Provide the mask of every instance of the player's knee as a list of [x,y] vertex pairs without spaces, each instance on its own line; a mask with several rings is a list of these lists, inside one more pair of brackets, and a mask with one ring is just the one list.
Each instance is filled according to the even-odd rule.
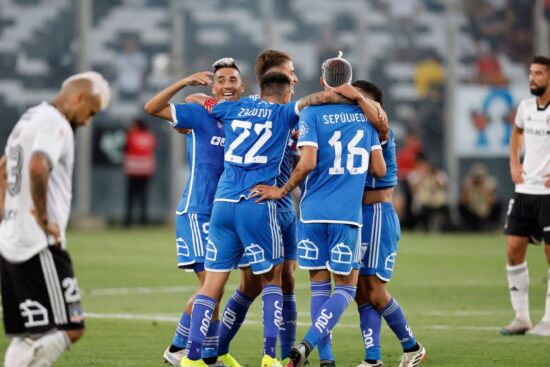
[[355,296],[355,300],[358,307],[370,303],[369,300],[369,298],[365,291],[366,290],[360,289],[358,286],[357,291]]
[[71,343],[72,344],[76,343],[84,334],[86,329],[82,328],[81,329],[67,330],[66,333]]
[[294,268],[289,266],[285,266],[283,269],[282,278],[282,290],[284,294],[290,294],[294,292],[295,286],[295,275]]

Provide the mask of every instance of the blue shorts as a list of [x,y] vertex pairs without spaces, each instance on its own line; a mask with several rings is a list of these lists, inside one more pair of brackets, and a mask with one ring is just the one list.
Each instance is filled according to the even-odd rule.
[[[282,212],[277,212],[278,223],[281,230],[283,246],[283,252],[284,260],[297,260],[297,248],[296,244],[297,230],[297,220],[296,215],[294,211],[286,211]],[[246,256],[243,256],[239,262],[238,267],[241,268],[250,266]]]
[[205,255],[205,248],[208,238],[210,215],[199,213],[185,213],[180,215],[176,215],[176,236],[177,258],[177,266],[188,271],[192,271],[199,272],[204,270],[203,266]]
[[281,229],[283,246],[283,252],[285,260],[297,260],[297,248],[296,244],[297,232],[297,220],[296,215],[294,211],[285,211],[283,212],[278,212],[277,216],[279,225]]
[[276,205],[272,200],[260,203],[255,203],[256,198],[248,200],[242,200],[237,203],[217,201],[214,205],[211,217],[209,236],[205,260],[205,267],[207,271],[219,272],[230,271],[236,267],[244,255],[254,274],[261,274],[269,271],[276,265],[283,262],[283,251],[280,230],[277,219]]
[[361,251],[362,255],[360,275],[375,275],[380,279],[387,282],[391,279],[393,272],[400,236],[400,226],[398,217],[391,203],[385,202],[371,205],[367,205],[363,206],[363,216],[362,241]]
[[360,252],[360,232],[359,227],[347,224],[331,223],[300,223],[298,231],[298,259],[300,268],[309,270],[318,269],[327,269],[333,273],[345,275],[350,274],[351,270],[360,268],[359,258]]

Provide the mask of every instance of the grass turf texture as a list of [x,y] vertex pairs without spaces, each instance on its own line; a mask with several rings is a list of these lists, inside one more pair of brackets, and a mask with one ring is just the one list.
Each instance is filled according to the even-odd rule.
[[[498,234],[470,235],[434,235],[405,233],[401,242],[393,281],[389,285],[389,289],[402,306],[417,337],[428,349],[428,357],[423,366],[548,366],[550,362],[550,338],[500,336],[498,330],[513,318],[506,285],[504,237]],[[161,354],[170,342],[183,305],[192,292],[196,283],[194,275],[176,269],[174,239],[171,229],[149,229],[145,230],[112,230],[101,232],[70,232],[69,244],[83,298],[84,309],[88,314],[86,336],[59,360],[57,366],[162,366]],[[356,306],[352,303],[334,331],[333,342],[338,366],[356,366],[363,357],[362,341],[359,333]],[[256,301],[249,312],[248,323],[243,326],[232,346],[232,354],[245,366],[259,366],[262,352],[261,302]],[[530,246],[528,257],[531,280],[530,296],[533,321],[538,322],[544,310],[547,270],[542,247]],[[299,322],[298,339],[304,336],[309,322],[309,294],[307,271],[297,271],[297,295],[299,307]],[[399,343],[383,321],[382,338],[382,354],[386,367],[397,366],[401,351]],[[226,300],[235,289],[238,279],[235,272],[226,289]],[[4,354],[9,339],[1,338],[0,353]],[[315,350],[310,359],[313,366],[319,365]]]

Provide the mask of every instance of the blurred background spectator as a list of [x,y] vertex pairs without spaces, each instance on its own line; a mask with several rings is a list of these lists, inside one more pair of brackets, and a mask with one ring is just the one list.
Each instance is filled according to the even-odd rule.
[[135,207],[137,206],[139,215],[138,222],[141,226],[148,223],[147,209],[148,211],[148,197],[149,183],[156,170],[156,161],[155,154],[156,140],[154,135],[147,127],[146,123],[142,120],[135,118],[130,128],[127,133],[127,137],[124,158],[124,172],[127,178],[127,196],[125,225],[130,227],[134,222]]
[[467,230],[494,230],[498,226],[501,213],[501,206],[496,194],[496,179],[488,174],[487,167],[482,163],[475,163],[470,168],[467,175],[464,180],[460,198],[459,210],[462,218],[463,228]]
[[135,100],[139,95],[142,90],[147,74],[147,59],[144,53],[140,51],[137,41],[134,37],[132,37],[125,40],[122,53],[117,57],[116,64],[117,86],[120,98],[127,100]]

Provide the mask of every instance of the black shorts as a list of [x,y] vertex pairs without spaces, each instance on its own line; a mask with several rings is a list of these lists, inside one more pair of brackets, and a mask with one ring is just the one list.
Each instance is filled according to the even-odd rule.
[[515,193],[513,198],[510,199],[504,231],[505,234],[531,238],[542,239],[546,244],[550,244],[550,195],[535,195]]
[[79,289],[72,267],[71,259],[65,250],[49,247],[22,263],[12,263],[0,256],[0,270],[3,317],[5,333],[9,335],[34,334],[43,333],[53,329],[67,330],[84,328],[84,322]]

